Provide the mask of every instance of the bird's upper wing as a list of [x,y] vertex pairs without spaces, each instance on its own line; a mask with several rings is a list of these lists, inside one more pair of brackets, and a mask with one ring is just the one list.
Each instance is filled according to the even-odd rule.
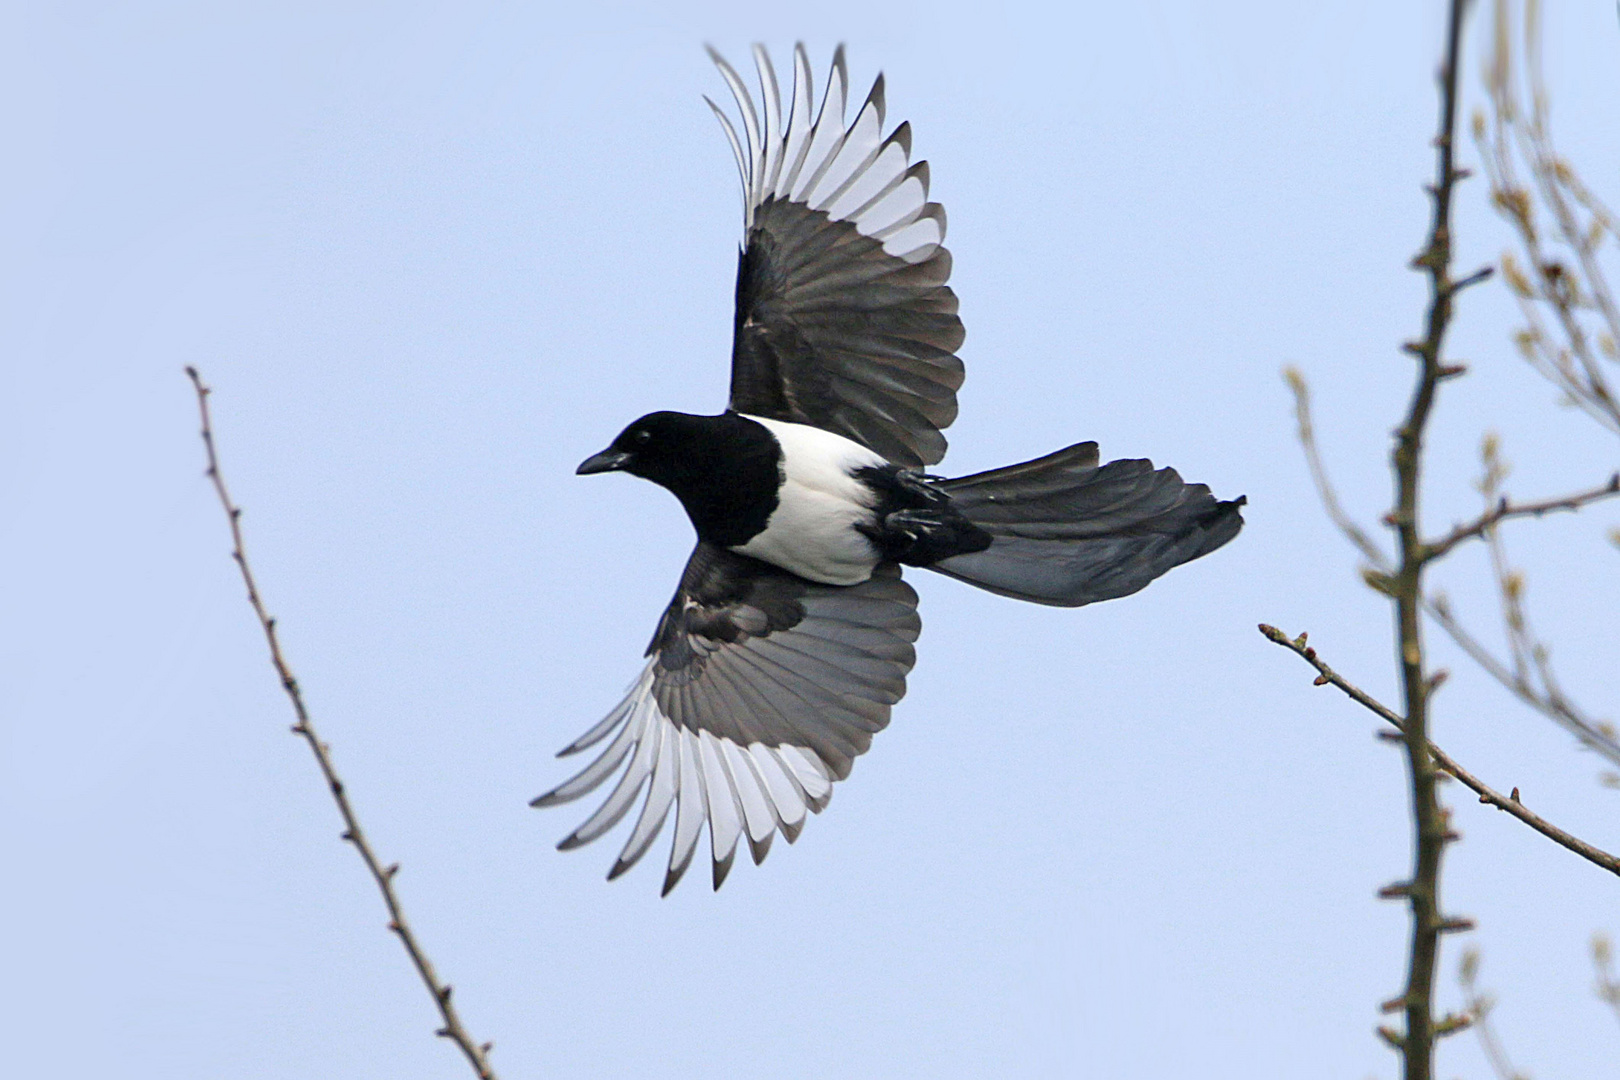
[[947,446],[941,431],[955,419],[963,366],[955,354],[964,337],[955,294],[946,286],[952,263],[943,243],[946,223],[943,207],[928,200],[929,173],[926,162],[910,163],[910,124],[902,124],[884,138],[884,81],[880,75],[852,124],[843,124],[849,81],[840,46],[815,120],[809,63],[802,45],[795,48],[793,94],[785,126],[775,72],[763,48],[755,46],[763,109],[757,113],[750,92],[728,62],[710,50],[739,106],[743,130],[741,139],[725,113],[709,101],[730,140],[742,180],[746,241],[739,259],[730,404],[738,412],[816,426],[853,439],[899,464],[914,467],[939,462]]
[[649,648],[650,661],[624,700],[606,718],[561,753],[569,755],[613,736],[598,757],[575,777],[533,802],[541,807],[584,796],[629,762],[604,805],[559,845],[566,850],[594,839],[614,827],[648,786],[639,818],[609,877],[616,877],[643,856],[675,807],[674,839],[663,891],[669,892],[689,865],[705,821],[709,825],[716,889],[731,867],[738,837],[746,833],[755,862],[762,860],[777,829],[794,841],[810,811],[820,812],[830,797],[832,781],[844,779],[902,696],[920,628],[916,595],[892,564],[880,567],[869,581],[848,588],[816,584],[754,559],[700,541]]

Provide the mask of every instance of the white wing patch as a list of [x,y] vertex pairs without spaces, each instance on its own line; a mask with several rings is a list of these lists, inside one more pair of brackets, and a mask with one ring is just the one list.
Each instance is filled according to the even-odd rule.
[[745,231],[753,226],[756,211],[769,199],[786,199],[826,213],[832,221],[850,221],[861,234],[882,242],[886,253],[914,264],[930,258],[945,239],[946,221],[942,206],[928,201],[929,175],[926,163],[910,164],[910,127],[902,123],[884,138],[884,79],[880,74],[852,123],[844,124],[849,85],[842,45],[835,52],[827,85],[817,112],[809,63],[802,43],[794,48],[793,95],[785,127],[777,78],[767,52],[758,44],[752,49],[760,81],[762,110],[757,110],[747,86],[727,61],[711,48],[709,52],[736,101],[742,125],[741,137],[727,115],[707,97],[733,149],[741,181]]
[[832,793],[832,776],[814,752],[797,746],[739,745],[732,740],[678,726],[663,715],[652,694],[656,656],[620,703],[607,717],[558,756],[576,753],[611,737],[605,749],[578,774],[531,804],[540,807],[562,804],[594,791],[623,767],[619,780],[599,809],[557,846],[565,851],[599,838],[623,818],[646,787],[640,815],[607,878],[614,879],[634,865],[657,839],[673,807],[675,818],[672,847],[663,887],[666,896],[690,865],[705,823],[709,825],[714,886],[717,890],[729,872],[740,837],[746,836],[754,863],[762,862],[778,830],[792,843],[797,838],[810,812],[821,812]]

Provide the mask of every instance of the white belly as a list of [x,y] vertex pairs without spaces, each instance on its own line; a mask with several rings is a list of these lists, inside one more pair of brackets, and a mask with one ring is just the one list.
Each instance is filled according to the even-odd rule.
[[853,585],[867,580],[880,559],[876,547],[854,527],[858,523],[874,523],[872,490],[849,474],[857,467],[886,465],[883,457],[842,436],[815,427],[750,416],[775,435],[783,451],[783,484],[778,494],[778,505],[761,533],[732,550],[757,558],[814,581],[835,585]]

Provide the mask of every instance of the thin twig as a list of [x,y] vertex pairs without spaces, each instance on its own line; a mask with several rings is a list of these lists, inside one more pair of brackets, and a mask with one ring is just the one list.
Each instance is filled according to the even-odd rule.
[[1593,936],[1591,950],[1597,978],[1596,987],[1598,995],[1614,1012],[1617,1020],[1620,1020],[1620,978],[1616,977],[1611,967],[1612,953],[1612,946],[1606,935],[1599,933]]
[[1301,372],[1295,366],[1284,368],[1284,378],[1294,397],[1298,437],[1321,502],[1331,521],[1373,567],[1386,574],[1389,569],[1389,556],[1344,509],[1322,460],[1315,436],[1309,386]]
[[1504,495],[1489,509],[1473,521],[1453,528],[1447,535],[1426,545],[1425,558],[1431,561],[1447,554],[1460,543],[1470,539],[1482,537],[1500,523],[1512,519],[1527,517],[1540,517],[1552,511],[1575,511],[1589,504],[1620,493],[1620,471],[1599,486],[1561,497],[1525,503],[1515,503]]
[[232,557],[240,571],[250,603],[264,633],[273,667],[298,719],[290,730],[303,738],[312,751],[346,827],[341,839],[353,843],[380,891],[389,914],[388,928],[397,936],[433,998],[444,1025],[435,1033],[456,1043],[481,1080],[496,1080],[487,1058],[493,1043],[480,1044],[466,1031],[453,1004],[451,985],[441,982],[405,917],[393,883],[399,864],[383,865],[367,840],[333,764],[329,745],[320,740],[311,721],[297,681],[282,654],[274,618],[268,614],[246,555],[240,522],[241,510],[232,501],[219,466],[209,409],[210,388],[203,383],[197,370],[188,366],[185,370],[195,389],[201,420],[201,434],[207,453],[207,472],[228,520],[233,544]]
[[1495,1000],[1490,994],[1479,989],[1477,985],[1479,954],[1474,948],[1465,952],[1460,967],[1459,978],[1464,994],[1465,1013],[1479,1040],[1482,1050],[1498,1080],[1528,1080],[1527,1075],[1515,1069],[1490,1021],[1490,1016],[1495,1006]]
[[[1480,114],[1474,118],[1474,134],[1490,183],[1494,205],[1515,229],[1526,269],[1510,253],[1502,259],[1503,274],[1518,300],[1527,327],[1516,336],[1525,359],[1566,394],[1568,400],[1610,430],[1620,434],[1620,408],[1593,347],[1594,336],[1583,321],[1582,312],[1596,317],[1596,350],[1620,360],[1620,313],[1597,255],[1604,235],[1620,237],[1614,216],[1582,182],[1569,163],[1558,155],[1551,133],[1539,33],[1539,4],[1525,5],[1523,47],[1530,101],[1528,107],[1520,100],[1520,83],[1515,74],[1514,38],[1509,25],[1510,2],[1497,0],[1495,16],[1495,48],[1487,79],[1493,114],[1490,126]],[[1562,338],[1555,342],[1540,311],[1548,310]],[[1544,231],[1537,219],[1538,203],[1552,221]],[[1520,161],[1529,174],[1529,184],[1520,179]]]
[[1620,742],[1605,732],[1603,724],[1588,717],[1569,699],[1561,697],[1555,700],[1539,694],[1529,682],[1522,680],[1461,623],[1451,608],[1449,598],[1442,592],[1425,597],[1425,611],[1443,628],[1456,644],[1488,674],[1520,700],[1561,725],[1587,747],[1620,765]]
[[[1431,741],[1428,745],[1429,752],[1438,767],[1478,795],[1479,801],[1508,813],[1544,836],[1603,869],[1620,877],[1620,858],[1583,841],[1527,809],[1519,799],[1517,789],[1504,796],[1463,767]],[[1269,640],[1288,649],[1305,659],[1319,674],[1315,685],[1333,685],[1359,704],[1404,733],[1405,728],[1401,716],[1334,671],[1307,642],[1306,634],[1293,639],[1274,626],[1262,623],[1258,629]]]
[[[1500,600],[1503,622],[1512,662],[1508,687],[1519,697],[1530,702],[1572,732],[1583,745],[1607,757],[1611,762],[1620,766],[1620,744],[1611,725],[1587,719],[1563,691],[1552,667],[1550,648],[1536,637],[1525,605],[1525,575],[1510,567],[1501,530],[1494,524],[1484,530],[1494,581]],[[1502,484],[1509,471],[1499,452],[1499,441],[1494,434],[1487,434],[1481,445],[1482,475],[1478,485],[1488,511],[1502,502]]]
[[[1496,586],[1515,679],[1519,683],[1529,686],[1530,652],[1533,644],[1530,640],[1523,608],[1523,576],[1510,569],[1500,529],[1493,524],[1482,531],[1494,582]],[[1477,485],[1488,511],[1503,500],[1502,487],[1509,470],[1499,451],[1499,438],[1493,433],[1487,433],[1481,443],[1482,476]]]

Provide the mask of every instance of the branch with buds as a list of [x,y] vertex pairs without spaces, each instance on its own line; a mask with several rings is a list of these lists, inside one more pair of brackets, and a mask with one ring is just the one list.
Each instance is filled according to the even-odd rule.
[[478,1043],[466,1030],[452,1001],[452,987],[440,979],[404,913],[395,885],[399,863],[384,864],[375,852],[361,827],[344,783],[335,771],[330,746],[319,738],[304,701],[300,685],[284,657],[278,637],[276,620],[268,613],[246,554],[241,525],[242,510],[231,499],[219,465],[209,406],[210,391],[194,367],[184,369],[194,386],[201,420],[201,436],[207,452],[207,473],[227,518],[232,540],[232,555],[247,591],[247,596],[267,642],[271,663],[297,718],[290,730],[307,743],[344,823],[341,839],[355,847],[381,894],[388,914],[388,929],[396,935],[431,996],[443,1022],[436,1034],[456,1044],[480,1080],[495,1080],[495,1074],[487,1059],[493,1043]]

